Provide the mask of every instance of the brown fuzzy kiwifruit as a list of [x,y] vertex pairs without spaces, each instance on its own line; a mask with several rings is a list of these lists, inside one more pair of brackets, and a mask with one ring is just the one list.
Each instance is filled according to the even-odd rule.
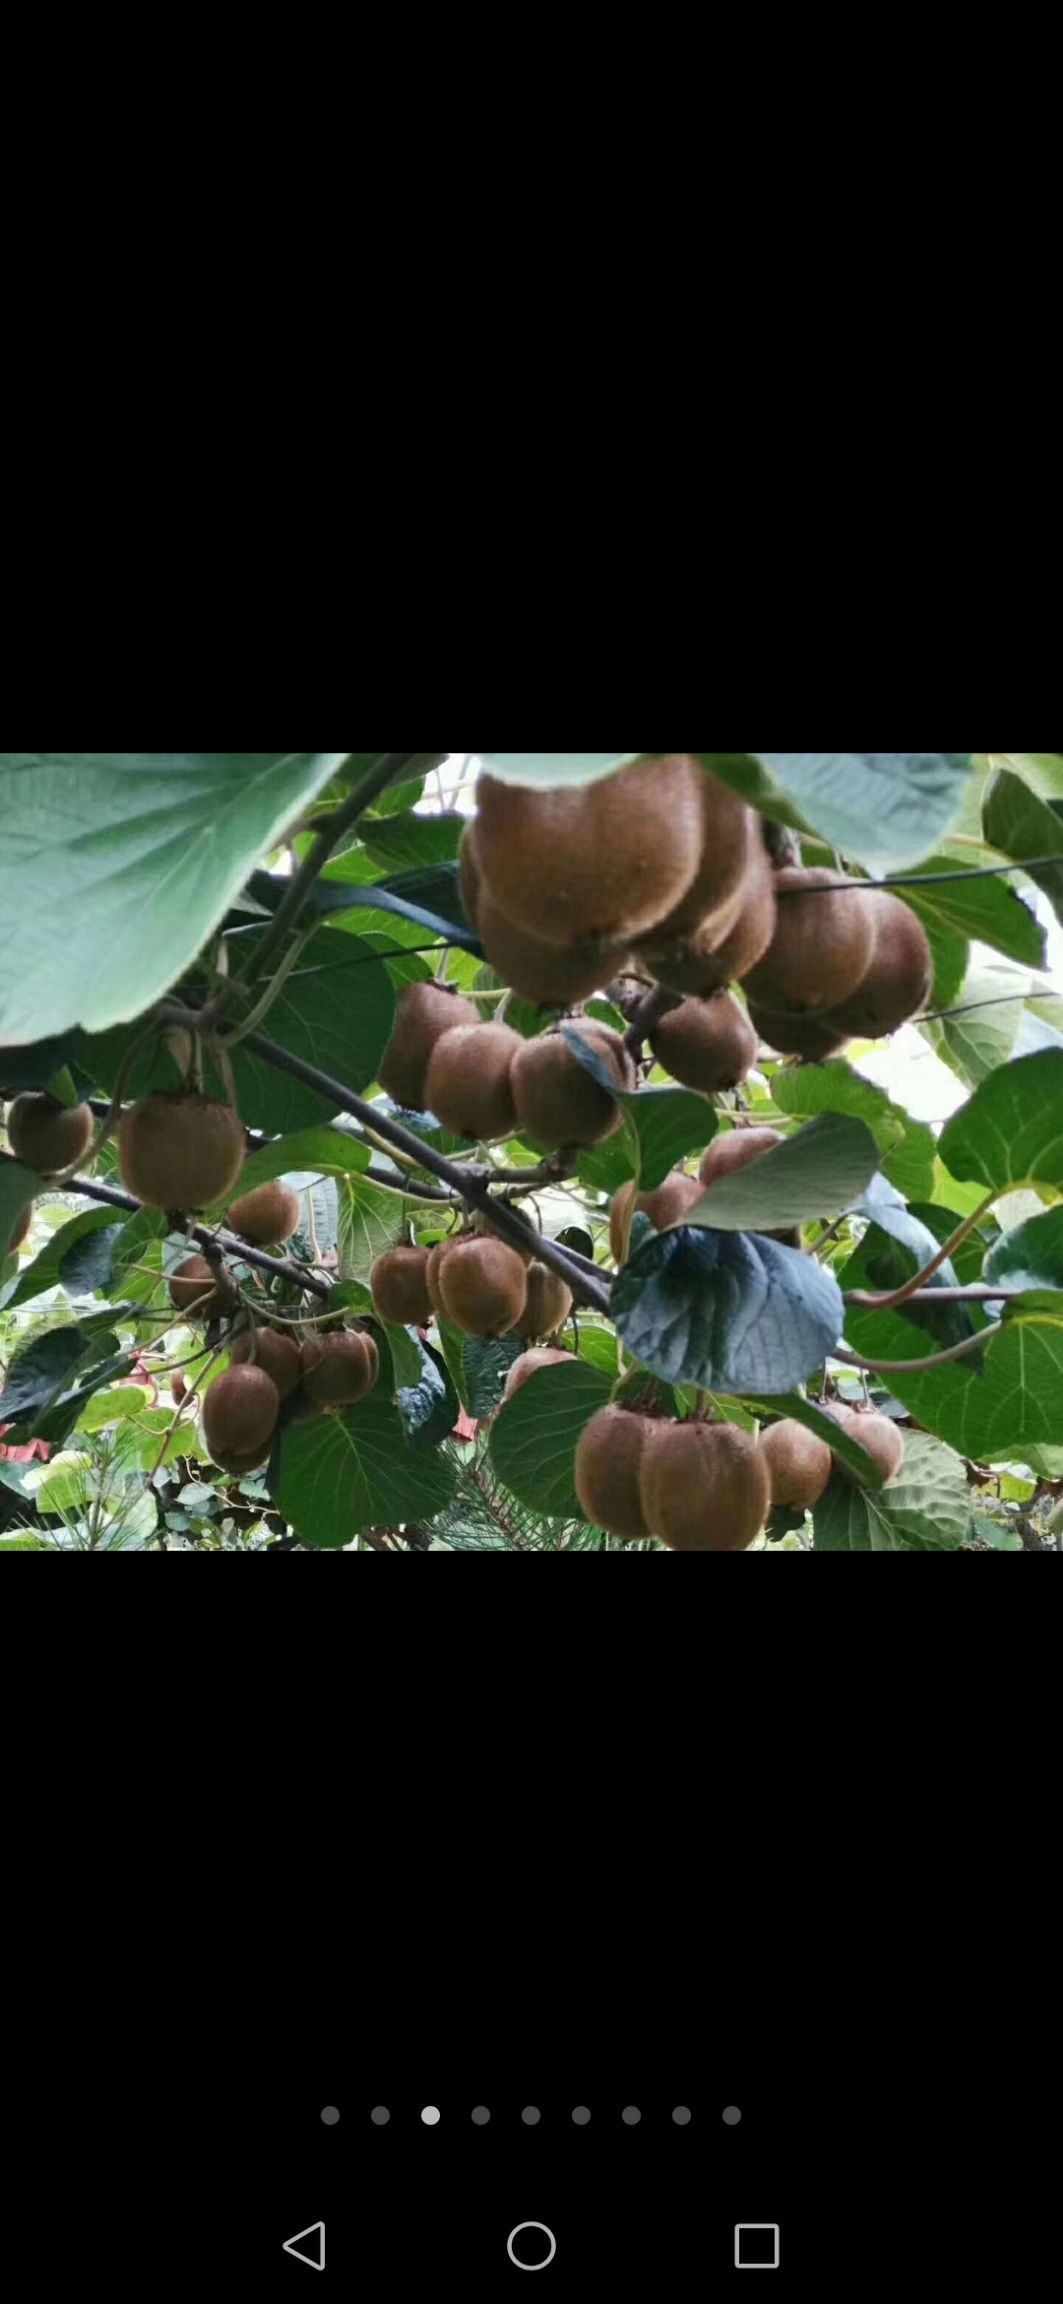
[[782,1133],[769,1128],[733,1129],[715,1136],[703,1156],[699,1171],[701,1184],[705,1190],[763,1157],[786,1141]]
[[228,1103],[181,1090],[150,1094],[124,1114],[120,1124],[118,1148],[122,1178],[128,1190],[147,1207],[168,1211],[208,1208],[224,1198],[237,1183],[245,1158],[245,1133],[238,1115]]
[[647,1450],[647,1439],[656,1427],[646,1418],[621,1407],[609,1406],[599,1411],[585,1427],[578,1444],[575,1462],[575,1488],[584,1514],[590,1523],[626,1541],[646,1539],[651,1534],[642,1499],[641,1473]]
[[302,1369],[300,1347],[293,1337],[275,1329],[260,1326],[256,1331],[254,1356],[252,1360],[252,1338],[249,1330],[239,1337],[232,1348],[231,1365],[258,1365],[274,1380],[282,1400],[290,1396],[301,1381]]
[[928,938],[916,914],[898,898],[878,890],[866,899],[873,928],[873,948],[870,966],[855,992],[832,1008],[829,1020],[853,1038],[882,1038],[896,1030],[926,1006],[934,979],[934,961]]
[[280,1413],[280,1395],[271,1377],[260,1367],[241,1366],[232,1368],[212,1384],[206,1394],[203,1406],[203,1429],[211,1456],[240,1457],[253,1455],[258,1462],[269,1446]]
[[527,1294],[524,1312],[517,1325],[517,1330],[523,1337],[540,1337],[554,1335],[564,1326],[572,1311],[573,1294],[561,1276],[536,1258],[527,1269]]
[[[548,1149],[555,1150],[573,1143],[589,1147],[614,1136],[623,1125],[623,1114],[617,1103],[575,1056],[560,1033],[552,1032],[539,1039],[523,1042],[513,1062],[511,1078],[518,1125]],[[632,1092],[638,1083],[634,1064],[620,1036],[604,1025],[583,1023],[566,1028],[575,1031],[604,1063],[619,1092]]]
[[725,991],[707,1000],[689,999],[660,1019],[649,1040],[655,1058],[679,1084],[710,1096],[735,1088],[747,1078],[757,1058],[758,1041],[743,1006],[729,993]]
[[67,1108],[46,1093],[22,1093],[13,1100],[7,1114],[6,1124],[9,1146],[14,1157],[44,1176],[54,1175],[80,1162],[92,1141],[94,1130],[93,1112],[86,1103]]
[[766,953],[774,936],[776,920],[775,879],[769,856],[760,842],[739,894],[725,914],[711,914],[684,939],[669,945],[655,939],[641,941],[637,952],[662,986],[685,997],[705,998],[744,978]]
[[232,1478],[241,1478],[263,1466],[269,1457],[272,1444],[272,1436],[260,1446],[248,1452],[231,1453],[212,1451],[212,1459],[222,1471]]
[[610,1212],[610,1242],[613,1258],[619,1265],[626,1260],[632,1223],[636,1212],[645,1214],[656,1231],[661,1232],[683,1223],[687,1214],[702,1196],[703,1187],[699,1179],[692,1178],[681,1170],[675,1170],[655,1191],[639,1194],[634,1182],[623,1185],[614,1197]]
[[477,856],[474,825],[467,826],[459,856],[461,891],[466,913],[478,932],[487,960],[501,982],[538,1007],[569,1007],[601,990],[617,972],[624,955],[617,947],[605,947],[592,938],[571,946],[544,943],[509,920],[484,885]]
[[379,1082],[394,1102],[404,1109],[422,1111],[427,1109],[425,1094],[429,1063],[436,1044],[450,1030],[476,1025],[480,1021],[476,1007],[451,988],[436,982],[403,985],[398,995],[395,1027],[379,1067]]
[[265,1247],[284,1243],[299,1229],[302,1211],[300,1194],[291,1187],[277,1180],[266,1183],[234,1202],[226,1212],[226,1227],[250,1245]]
[[189,1387],[184,1375],[179,1371],[172,1376],[170,1389],[172,1401],[176,1407],[181,1408],[188,1396]]
[[504,1024],[479,1023],[444,1033],[432,1052],[425,1084],[426,1109],[456,1135],[479,1142],[511,1135],[517,1121],[510,1076],[514,1058],[524,1044],[520,1035]]
[[709,781],[693,755],[670,755],[637,764],[587,784],[534,790],[502,782],[486,772],[479,780],[475,852],[486,889],[501,912],[519,928],[545,942],[568,946],[591,940],[614,945],[651,930],[678,906],[694,881],[706,842],[705,789]]
[[871,963],[874,939],[869,887],[831,869],[788,867],[775,874],[777,917],[774,938],[763,958],[745,979],[751,1000],[775,1013],[830,1010],[851,996],[863,980]]
[[303,1390],[309,1400],[321,1406],[336,1407],[357,1405],[373,1392],[379,1377],[379,1353],[374,1340],[364,1332],[341,1332],[314,1336],[304,1342],[301,1352]]
[[863,1448],[881,1470],[887,1483],[900,1472],[905,1460],[905,1443],[903,1434],[897,1425],[888,1418],[872,1411],[859,1411],[835,1403],[828,1411],[834,1420]]
[[691,1421],[684,1423],[662,1422],[651,1424],[642,1463],[641,1496],[648,1529],[671,1549],[684,1551],[746,1551],[763,1529],[772,1503],[768,1467],[754,1438],[734,1425]]
[[10,1235],[5,1253],[9,1255],[16,1253],[21,1247],[28,1236],[32,1221],[34,1203],[31,1201],[16,1219]]
[[376,1309],[383,1319],[397,1326],[427,1327],[434,1309],[429,1298],[427,1276],[429,1257],[427,1249],[411,1244],[401,1244],[378,1258],[370,1273],[370,1285]]
[[831,1477],[833,1460],[829,1446],[795,1420],[785,1419],[762,1431],[760,1446],[769,1473],[772,1506],[783,1505],[802,1510],[811,1509],[820,1499]]
[[761,1040],[778,1054],[799,1056],[807,1061],[825,1062],[845,1048],[847,1038],[833,1012],[781,1015],[766,1009],[750,997],[749,1012],[751,1021]]
[[571,1367],[576,1365],[574,1356],[558,1349],[541,1347],[527,1352],[513,1364],[507,1377],[503,1401],[504,1405],[532,1377],[548,1366],[565,1364]]
[[447,1318],[466,1334],[490,1340],[518,1330],[524,1313],[527,1294],[527,1271],[521,1256],[500,1239],[469,1235],[443,1244],[429,1257],[428,1280],[430,1297],[440,1316]]
[[229,1292],[220,1284],[217,1269],[202,1255],[194,1255],[181,1263],[169,1277],[168,1286],[171,1300],[176,1310],[204,1324],[226,1315],[233,1307]]

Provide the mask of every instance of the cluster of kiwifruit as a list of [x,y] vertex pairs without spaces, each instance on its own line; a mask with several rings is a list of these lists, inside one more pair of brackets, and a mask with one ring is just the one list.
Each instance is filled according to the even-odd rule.
[[[16,1096],[7,1111],[5,1122],[9,1148],[13,1156],[47,1180],[79,1165],[92,1142],[95,1124],[90,1106],[82,1103],[69,1108],[46,1093],[28,1092]],[[4,1252],[14,1253],[27,1238],[34,1210],[31,1202],[17,1219]]]
[[424,1328],[432,1318],[445,1318],[467,1335],[488,1340],[514,1334],[531,1339],[553,1335],[562,1329],[572,1309],[573,1296],[563,1279],[539,1259],[527,1256],[494,1236],[470,1231],[428,1249],[404,1244],[384,1253],[373,1267],[370,1283],[376,1310],[386,1322]]
[[[506,1025],[481,1022],[472,1003],[444,985],[419,983],[401,989],[394,1033],[380,1065],[380,1082],[395,1102],[411,1110],[428,1110],[457,1136],[482,1142],[521,1132],[552,1151],[571,1144],[592,1146],[617,1132],[623,1117],[613,1095],[578,1061],[558,1028],[530,1041]],[[572,1027],[601,1062],[618,1092],[635,1090],[638,1075],[621,1037],[608,1027],[583,1020]]]
[[744,979],[751,1020],[763,1040],[778,1052],[822,1060],[838,1052],[852,1038],[883,1038],[922,1010],[931,992],[934,970],[930,945],[917,915],[895,895],[823,868],[787,867],[776,874],[777,922],[771,945]]
[[[776,1505],[812,1508],[826,1489],[834,1463],[831,1447],[792,1419],[771,1426],[758,1440],[735,1425],[694,1420],[679,1422],[612,1405],[598,1412],[584,1429],[576,1452],[575,1483],[581,1506],[589,1521],[628,1542],[656,1538],[675,1551],[745,1551],[755,1542]],[[900,1470],[904,1456],[903,1437],[886,1417],[837,1407],[827,1412],[863,1446],[889,1479]]]
[[289,1420],[293,1423],[312,1421],[329,1410],[360,1405],[375,1388],[379,1377],[379,1352],[373,1337],[363,1329],[311,1334],[301,1341],[282,1331],[265,1327],[240,1334],[233,1347],[229,1369],[210,1386],[203,1405],[203,1430],[211,1456],[221,1469],[234,1475],[249,1472],[268,1460],[283,1402],[298,1392]]

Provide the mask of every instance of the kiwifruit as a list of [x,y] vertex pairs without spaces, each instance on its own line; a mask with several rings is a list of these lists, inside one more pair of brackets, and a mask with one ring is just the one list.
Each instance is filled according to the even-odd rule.
[[426,1327],[433,1315],[427,1286],[428,1250],[412,1244],[403,1244],[387,1252],[376,1261],[370,1275],[370,1284],[376,1309],[384,1320],[400,1326]]
[[641,1466],[641,1497],[648,1529],[673,1550],[746,1551],[763,1529],[770,1509],[771,1495],[768,1465],[753,1437],[732,1424],[656,1422],[650,1425]]
[[699,1171],[701,1185],[707,1190],[727,1176],[734,1174],[784,1143],[787,1139],[779,1132],[769,1128],[733,1129],[715,1136],[703,1156]]
[[170,1276],[168,1284],[171,1301],[179,1312],[190,1315],[198,1322],[205,1323],[224,1316],[232,1307],[230,1296],[220,1283],[215,1267],[202,1255],[194,1255],[181,1263]]
[[559,1274],[537,1259],[527,1269],[527,1297],[524,1312],[517,1324],[518,1333],[527,1337],[542,1337],[556,1334],[569,1318],[573,1304],[572,1292]]
[[470,1027],[480,1022],[476,1007],[451,988],[436,982],[420,982],[403,986],[398,995],[395,1027],[379,1067],[379,1082],[394,1102],[405,1109],[420,1111],[427,1109],[425,1092],[429,1064],[434,1047],[444,1034],[459,1027]]
[[228,1103],[181,1090],[152,1093],[123,1114],[119,1131],[119,1161],[124,1184],[146,1207],[169,1211],[204,1209],[223,1199],[237,1183],[245,1158],[245,1133],[238,1114]]
[[[589,940],[615,945],[654,928],[674,911],[692,885],[708,841],[705,793],[709,780],[692,755],[671,755],[640,763],[586,785],[533,790],[504,783],[487,773],[479,778],[475,852],[486,889],[503,914],[520,929],[548,943],[570,946]],[[724,793],[723,819],[735,805]]]
[[756,1060],[758,1041],[743,1007],[729,992],[723,992],[707,1000],[689,999],[663,1017],[652,1032],[650,1043],[655,1058],[679,1084],[710,1096],[736,1087],[747,1078]]
[[905,1461],[905,1443],[903,1433],[891,1419],[871,1411],[859,1411],[834,1403],[828,1412],[864,1450],[880,1468],[887,1482],[899,1473]]
[[776,919],[775,878],[763,841],[758,840],[754,856],[738,895],[725,912],[711,914],[684,938],[668,944],[656,937],[640,942],[637,951],[659,983],[667,989],[689,997],[706,998],[745,977],[767,951],[774,935]]
[[266,1183],[233,1203],[226,1214],[226,1227],[250,1245],[265,1247],[284,1243],[298,1230],[303,1212],[299,1192],[278,1180]]
[[444,1243],[429,1257],[428,1280],[430,1297],[439,1314],[449,1319],[466,1334],[486,1339],[499,1337],[515,1331],[521,1324],[527,1297],[527,1271],[521,1257],[502,1240],[472,1235]]
[[703,1187],[699,1179],[692,1178],[681,1170],[676,1170],[652,1193],[638,1193],[634,1182],[623,1185],[614,1197],[610,1212],[610,1241],[613,1258],[619,1264],[625,1262],[634,1214],[643,1212],[659,1233],[682,1223],[686,1215],[702,1196]]
[[320,1405],[333,1407],[358,1405],[373,1391],[379,1378],[379,1353],[374,1340],[364,1332],[341,1332],[314,1336],[304,1342],[301,1352],[303,1389],[308,1399]]
[[262,1467],[268,1459],[272,1443],[272,1435],[262,1445],[248,1452],[234,1453],[212,1451],[212,1459],[223,1472],[234,1478],[242,1477]]
[[578,1444],[575,1462],[575,1488],[587,1521],[629,1542],[644,1539],[651,1533],[642,1500],[641,1477],[648,1436],[654,1428],[648,1419],[615,1405],[601,1409],[585,1427]]
[[16,1219],[8,1241],[6,1254],[10,1255],[18,1251],[28,1236],[32,1221],[34,1203],[31,1201]]
[[179,1371],[172,1376],[170,1389],[172,1401],[176,1407],[181,1407],[187,1398],[189,1388],[185,1376]]
[[872,958],[873,936],[870,889],[831,869],[788,867],[775,874],[777,917],[774,937],[764,957],[747,975],[746,984],[753,1001],[775,1013],[829,1010],[850,997],[865,977]]
[[478,933],[489,964],[502,982],[529,1002],[542,1007],[568,1007],[600,991],[617,971],[624,954],[615,948],[605,948],[593,939],[570,947],[544,943],[509,920],[484,885],[477,854],[474,823],[466,828],[459,855],[461,893],[466,913]]
[[510,1076],[514,1058],[524,1044],[520,1035],[503,1024],[479,1023],[444,1033],[432,1052],[425,1085],[426,1109],[457,1135],[478,1142],[511,1135],[517,1121]]
[[231,1356],[232,1365],[256,1365],[264,1369],[276,1385],[281,1399],[287,1398],[300,1383],[302,1371],[300,1347],[293,1337],[270,1327],[260,1327],[256,1333],[255,1356],[253,1362],[251,1354],[252,1339],[249,1331],[242,1334],[234,1344]]
[[873,948],[870,966],[855,992],[832,1008],[829,1020],[854,1038],[882,1038],[896,1030],[926,1006],[934,978],[934,961],[928,938],[916,914],[898,898],[879,890],[867,898],[867,905],[873,928]]
[[231,1368],[211,1385],[205,1396],[203,1408],[203,1429],[211,1456],[242,1457],[254,1453],[256,1462],[266,1450],[276,1427],[280,1409],[280,1395],[273,1379],[260,1367],[240,1366]]
[[507,1377],[503,1403],[508,1402],[527,1381],[545,1367],[564,1363],[569,1366],[576,1365],[574,1356],[561,1350],[541,1346],[527,1352],[513,1364]]
[[7,1114],[6,1125],[10,1150],[15,1157],[44,1176],[50,1176],[75,1165],[82,1159],[92,1140],[95,1126],[92,1111],[86,1103],[67,1108],[46,1093],[22,1093],[14,1099]]
[[766,1009],[750,997],[749,1012],[751,1021],[761,1040],[780,1055],[793,1055],[814,1061],[827,1061],[845,1047],[847,1036],[841,1028],[833,1011],[817,1013],[781,1015]]
[[[623,1126],[623,1113],[615,1101],[576,1057],[558,1032],[523,1043],[514,1059],[510,1075],[519,1126],[549,1150],[573,1144],[590,1147],[613,1136]],[[632,1092],[638,1083],[634,1064],[620,1036],[606,1026],[584,1023],[570,1028],[603,1060],[619,1091]]]
[[808,1510],[819,1501],[831,1476],[834,1461],[829,1446],[795,1420],[787,1419],[770,1426],[761,1434],[761,1452],[769,1472],[772,1504]]

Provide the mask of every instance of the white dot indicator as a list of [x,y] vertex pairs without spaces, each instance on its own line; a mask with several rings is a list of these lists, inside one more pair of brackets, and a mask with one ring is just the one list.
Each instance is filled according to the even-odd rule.
[[441,2118],[440,2110],[433,2106],[428,2106],[422,2109],[421,2116],[422,2122],[429,2126],[437,2125]]

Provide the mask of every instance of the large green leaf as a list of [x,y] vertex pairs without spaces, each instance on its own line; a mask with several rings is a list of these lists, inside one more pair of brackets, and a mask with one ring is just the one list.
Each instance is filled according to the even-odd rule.
[[1030,1183],[1063,1187],[1063,1050],[1052,1050],[1016,1060],[987,1078],[945,1128],[940,1144],[941,1156],[952,1174],[962,1181],[982,1182],[992,1191],[1001,1192]]
[[[384,959],[362,940],[325,929],[314,936],[269,1014],[267,1027],[270,1038],[357,1093],[372,1083],[395,1022],[395,991]],[[334,1116],[332,1099],[268,1066],[241,1043],[232,1054],[239,1110],[246,1124],[273,1135],[296,1132]],[[241,956],[254,948],[257,938],[240,939]]]
[[0,1039],[34,1042],[76,1024],[101,1030],[141,1012],[175,983],[223,917],[252,867],[323,787],[345,756],[333,754],[160,754],[0,754],[0,815],[5,827],[0,863],[0,905],[7,929],[0,965]]
[[583,1518],[574,1483],[575,1454],[582,1431],[595,1413],[608,1404],[613,1387],[611,1378],[603,1371],[573,1357],[571,1365],[544,1368],[522,1386],[502,1412],[491,1431],[490,1458],[500,1480],[524,1505],[548,1517],[562,1519]]
[[1014,1053],[1023,1018],[1025,998],[1032,988],[1029,977],[1005,961],[986,958],[973,964],[949,1013],[921,1025],[923,1035],[938,1054],[966,1085],[977,1086],[1008,1061]]
[[877,1494],[853,1485],[838,1471],[813,1513],[816,1551],[870,1551],[955,1550],[967,1543],[971,1528],[971,1502],[965,1467],[959,1456],[924,1434],[906,1435],[906,1455],[903,1470]]
[[729,1233],[776,1231],[822,1217],[832,1218],[856,1204],[881,1165],[881,1153],[870,1128],[863,1120],[827,1110],[777,1148],[713,1186],[687,1215],[686,1224]]
[[36,1171],[6,1156],[0,1156],[0,1262],[4,1258],[16,1225],[26,1208],[43,1188],[42,1180]]
[[15,1423],[34,1418],[51,1406],[67,1388],[91,1353],[92,1338],[79,1327],[66,1327],[40,1337],[10,1363],[0,1399],[0,1422]]
[[399,1194],[390,1192],[358,1176],[348,1176],[339,1180],[339,1232],[338,1239],[340,1276],[345,1281],[367,1281],[377,1259],[396,1244],[401,1235],[402,1202]]
[[370,1165],[371,1151],[359,1139],[341,1129],[319,1126],[281,1137],[249,1155],[240,1178],[229,1196],[230,1201],[269,1181],[288,1175],[314,1173],[324,1175],[357,1174]]
[[[115,1213],[111,1208],[95,1207],[75,1217],[55,1231],[46,1245],[22,1273],[17,1287],[9,1300],[8,1309],[14,1309],[61,1284],[64,1259],[79,1243],[98,1234],[108,1232],[117,1225]],[[108,1278],[110,1274],[110,1259],[108,1259]]]
[[[1021,896],[1004,878],[979,876],[956,866],[953,858],[932,855],[920,868],[929,875],[948,873],[949,879],[934,881],[924,887],[906,887],[897,892],[930,930],[939,926],[991,946],[1011,960],[1039,969],[1045,965],[1046,932]],[[1059,830],[1063,844],[1063,823]]]
[[986,790],[983,811],[983,824],[986,841],[1009,857],[1048,860],[1033,865],[1030,876],[1049,897],[1059,918],[1063,921],[1063,812],[1034,794],[1017,774],[1003,769],[990,780]]
[[[1063,1427],[1063,1307],[1056,1309],[1036,1298],[1023,1300],[1005,1320],[986,1323],[984,1349],[976,1358],[907,1373],[891,1366],[887,1379],[891,1390],[919,1424],[974,1462],[1028,1461],[1026,1450],[1058,1447]],[[846,1320],[846,1338],[858,1352],[872,1362],[902,1363],[922,1360],[935,1351],[935,1345],[908,1308],[886,1312],[849,1305]]]
[[410,1448],[398,1407],[377,1393],[363,1406],[342,1415],[329,1415],[310,1425],[288,1429],[283,1439],[276,1502],[303,1541],[317,1549],[342,1549],[363,1531],[429,1522],[452,1500],[457,1482],[454,1469],[445,1456]]
[[729,1396],[788,1394],[808,1380],[835,1347],[844,1327],[844,1305],[836,1279],[814,1260],[758,1234],[692,1230],[686,1227],[651,1238],[613,1284],[612,1308],[617,1330],[628,1351],[653,1373],[677,1385],[691,1384]]
[[799,807],[809,826],[845,855],[878,872],[898,871],[923,859],[958,818],[971,768],[971,755],[767,755],[762,756],[785,795]]
[[881,1087],[863,1077],[844,1061],[836,1060],[821,1064],[805,1064],[780,1068],[772,1078],[772,1100],[781,1112],[811,1118],[824,1111],[848,1114],[867,1123],[883,1156],[884,1174],[909,1197],[928,1197],[933,1188],[937,1143],[930,1127],[914,1121]]
[[984,1277],[988,1284],[999,1284],[1011,1290],[1050,1292],[1063,1290],[1063,1204],[1023,1223],[1000,1238],[992,1247],[985,1261]]

